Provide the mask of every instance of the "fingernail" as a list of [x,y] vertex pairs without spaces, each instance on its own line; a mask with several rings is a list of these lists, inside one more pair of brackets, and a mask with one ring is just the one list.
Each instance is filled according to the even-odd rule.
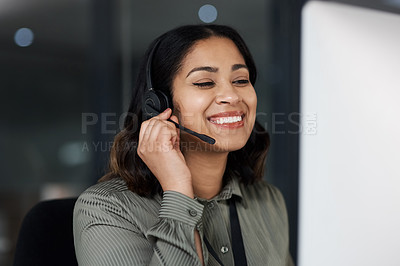
[[170,109],[171,108],[168,108],[164,110],[163,113],[167,113]]

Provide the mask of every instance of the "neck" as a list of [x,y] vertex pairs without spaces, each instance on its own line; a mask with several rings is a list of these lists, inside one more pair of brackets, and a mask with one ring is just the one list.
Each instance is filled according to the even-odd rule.
[[218,153],[199,151],[185,151],[184,156],[187,164],[191,172],[193,188],[195,196],[201,198],[206,199],[210,199],[217,195],[221,191],[223,183],[223,177],[225,170],[228,156],[228,152],[222,153]]

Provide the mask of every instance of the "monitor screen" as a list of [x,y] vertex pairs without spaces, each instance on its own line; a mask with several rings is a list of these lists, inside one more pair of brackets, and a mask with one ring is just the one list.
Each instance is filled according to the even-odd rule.
[[301,82],[300,102],[302,133],[300,137],[300,202],[298,266],[336,266],[375,265],[400,266],[400,147],[400,15],[382,11],[339,3],[330,2],[310,1],[304,6],[302,14]]

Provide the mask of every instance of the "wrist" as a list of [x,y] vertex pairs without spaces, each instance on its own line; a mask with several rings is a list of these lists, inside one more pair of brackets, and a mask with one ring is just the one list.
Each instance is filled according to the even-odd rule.
[[159,213],[159,217],[162,218],[173,219],[187,224],[193,227],[197,226],[201,219],[204,208],[204,205],[193,199],[187,196],[175,191],[165,191],[163,194],[163,198],[161,203],[161,207]]
[[174,182],[170,184],[168,184],[162,185],[163,191],[173,191],[178,192],[182,194],[191,198],[194,198],[194,192],[193,187],[191,182],[186,182],[182,181],[180,182]]

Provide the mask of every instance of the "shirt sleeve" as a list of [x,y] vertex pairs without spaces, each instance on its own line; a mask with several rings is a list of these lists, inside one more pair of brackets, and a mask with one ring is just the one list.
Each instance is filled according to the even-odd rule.
[[144,232],[140,230],[129,212],[125,202],[111,193],[102,193],[85,192],[79,197],[74,209],[74,238],[76,254],[79,265],[189,265],[201,265],[195,248],[194,231],[202,216],[203,210],[203,205],[179,192],[168,191],[164,193],[158,217],[157,222]]

